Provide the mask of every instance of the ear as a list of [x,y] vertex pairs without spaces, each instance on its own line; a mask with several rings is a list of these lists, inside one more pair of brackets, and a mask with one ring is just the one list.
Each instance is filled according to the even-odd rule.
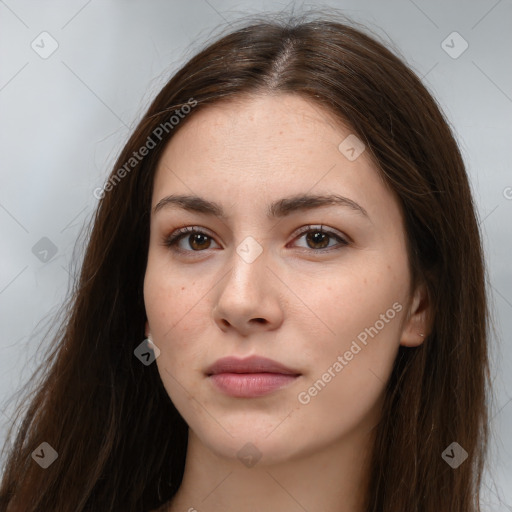
[[431,317],[431,307],[429,295],[425,283],[417,286],[412,298],[409,310],[405,321],[403,325],[400,341],[400,345],[410,347],[420,346],[430,333],[431,325],[430,319]]

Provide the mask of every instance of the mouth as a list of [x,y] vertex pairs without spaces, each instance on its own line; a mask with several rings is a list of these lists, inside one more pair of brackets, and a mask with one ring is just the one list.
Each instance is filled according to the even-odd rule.
[[300,377],[301,373],[273,360],[257,356],[253,356],[243,359],[229,357],[220,359],[207,369],[205,373],[216,389],[231,397],[242,398],[253,398],[267,395],[287,386]]

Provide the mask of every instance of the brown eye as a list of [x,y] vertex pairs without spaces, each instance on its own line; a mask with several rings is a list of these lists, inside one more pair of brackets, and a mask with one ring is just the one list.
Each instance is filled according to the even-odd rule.
[[[328,230],[324,230],[322,226],[318,227],[308,226],[298,235],[297,239],[305,238],[307,246],[302,245],[301,247],[319,252],[325,249],[324,253],[332,249],[330,248],[336,249],[348,245],[347,241],[335,232]],[[339,243],[332,244],[331,241],[335,241]]]
[[198,250],[209,248],[211,240],[208,236],[202,233],[195,233],[188,236],[188,243],[193,249]]
[[191,227],[187,227],[178,230],[174,233],[164,239],[164,245],[166,246],[182,252],[198,252],[210,248],[213,238],[205,233],[196,228]]
[[[164,245],[176,251],[184,253],[199,252],[212,248],[212,240],[215,244],[213,237],[194,227],[187,227],[178,230],[164,239]],[[306,241],[306,246],[301,246],[314,252],[328,252],[348,245],[347,241],[334,231],[324,230],[322,226],[318,227],[306,226],[296,239],[300,239],[304,238]]]
[[318,231],[313,231],[306,234],[306,239],[310,247],[316,249],[321,249],[327,247],[329,243],[330,236],[325,233]]

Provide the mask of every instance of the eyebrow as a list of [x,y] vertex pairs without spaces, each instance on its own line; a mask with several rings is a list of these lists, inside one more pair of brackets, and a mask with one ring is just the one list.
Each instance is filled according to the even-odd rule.
[[[272,203],[267,210],[267,217],[272,218],[282,218],[298,211],[304,211],[322,207],[335,205],[346,207],[370,219],[366,210],[356,202],[346,197],[335,194],[322,195],[301,194],[284,198]],[[220,204],[205,199],[195,195],[170,195],[161,199],[156,205],[153,210],[153,215],[165,208],[174,207],[180,208],[188,211],[217,217],[221,219],[227,219],[227,216]]]

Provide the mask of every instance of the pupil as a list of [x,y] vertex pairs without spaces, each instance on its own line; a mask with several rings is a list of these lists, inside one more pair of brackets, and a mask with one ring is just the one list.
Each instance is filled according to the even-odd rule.
[[[199,234],[196,234],[192,235],[192,241],[191,245],[192,247],[196,246],[200,246],[204,245],[207,241],[207,239],[208,237],[203,234],[197,233]],[[201,242],[201,238],[203,239]]]
[[[328,236],[324,233],[317,231],[318,232],[309,233],[307,236],[308,242],[312,242],[313,245],[321,244],[320,247],[322,248],[328,246]],[[207,243],[208,237],[202,234],[193,234],[192,237],[192,241],[191,246],[201,246]]]
[[313,239],[313,244],[322,244],[320,248],[326,247],[328,244],[328,238],[325,233],[323,233],[319,231],[311,233],[310,232],[307,236],[310,241],[312,237]]

